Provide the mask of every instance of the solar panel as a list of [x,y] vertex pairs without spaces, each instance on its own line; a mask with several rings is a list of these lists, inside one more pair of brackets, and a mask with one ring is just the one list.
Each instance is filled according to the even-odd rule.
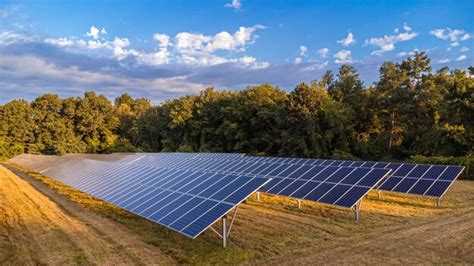
[[202,171],[158,168],[129,164],[89,160],[85,159],[68,163],[46,170],[44,174],[90,195],[115,205],[167,227],[191,238],[195,238],[219,219],[267,182],[268,178],[246,175],[236,175]]
[[308,165],[300,164],[290,164],[295,159],[283,160],[290,163],[270,162],[262,162],[262,160],[246,160],[244,156],[242,160],[217,160],[199,159],[191,160],[187,158],[176,159],[157,156],[146,156],[136,161],[135,160],[134,164],[177,169],[191,169],[199,171],[215,171],[220,173],[231,174],[254,175],[265,177],[272,177],[272,180],[260,190],[262,192],[318,202],[338,206],[352,208],[358,202],[391,171],[389,169],[364,168],[333,166]]
[[442,198],[454,181],[460,176],[464,169],[462,166],[418,164],[404,163],[379,162],[361,161],[331,160],[318,159],[267,157],[246,156],[244,160],[248,161],[271,162],[286,162],[294,164],[314,165],[335,166],[365,167],[372,168],[392,169],[391,173],[380,185],[376,190],[411,194],[438,198]]

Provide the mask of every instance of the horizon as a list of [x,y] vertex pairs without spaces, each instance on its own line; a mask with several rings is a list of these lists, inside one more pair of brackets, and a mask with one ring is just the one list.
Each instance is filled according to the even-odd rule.
[[265,83],[290,91],[299,83],[319,79],[328,69],[335,73],[342,64],[354,65],[366,87],[378,79],[378,67],[385,61],[400,61],[418,51],[425,51],[429,57],[434,71],[442,67],[465,69],[473,64],[473,22],[474,4],[469,1],[448,2],[438,1],[383,3],[372,1],[361,3],[332,3],[278,1],[270,5],[264,2],[227,0],[201,3],[196,1],[131,2],[112,3],[108,1],[72,3],[24,1],[7,1],[0,5],[0,104],[20,98],[30,101],[45,93],[58,94],[61,98],[80,97],[88,90],[112,99],[126,92],[135,98],[148,98],[154,104],[170,99],[197,93],[204,88],[213,87],[217,90],[235,90]]

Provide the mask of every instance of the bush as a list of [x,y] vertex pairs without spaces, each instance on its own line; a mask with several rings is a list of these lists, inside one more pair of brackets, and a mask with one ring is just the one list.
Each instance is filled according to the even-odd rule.
[[413,163],[428,164],[432,164],[455,165],[460,165],[465,167],[464,171],[459,178],[460,179],[474,180],[474,154],[470,154],[462,157],[446,157],[438,156],[432,157],[420,156],[422,155],[411,156],[408,161]]

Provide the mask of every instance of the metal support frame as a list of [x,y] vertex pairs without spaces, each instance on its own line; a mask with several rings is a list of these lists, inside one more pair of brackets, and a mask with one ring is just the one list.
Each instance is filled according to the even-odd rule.
[[256,197],[257,201],[260,201],[260,192],[256,192]]
[[299,209],[301,209],[301,200],[297,199],[298,210]]
[[219,236],[222,240],[222,244],[224,248],[226,248],[228,243],[228,239],[231,231],[231,229],[234,223],[237,212],[238,207],[237,205],[234,209],[230,224],[231,225],[227,226],[228,219],[227,221],[227,214],[222,217],[222,233],[220,233],[215,229],[212,227],[210,227],[211,230]]
[[227,229],[227,215],[225,215],[222,219],[222,244],[225,249],[227,246],[227,240],[228,236]]
[[361,220],[360,219],[360,215],[361,201],[359,201],[354,205],[355,219],[357,221]]
[[441,207],[441,197],[437,197],[436,200],[436,207]]
[[381,191],[379,190],[375,190],[377,191],[377,195],[378,199],[381,199]]

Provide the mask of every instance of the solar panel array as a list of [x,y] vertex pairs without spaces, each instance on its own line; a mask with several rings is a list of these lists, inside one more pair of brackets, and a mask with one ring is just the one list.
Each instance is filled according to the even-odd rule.
[[145,156],[133,162],[133,164],[178,169],[190,169],[202,171],[212,171],[229,174],[255,175],[265,177],[272,177],[272,180],[260,190],[262,192],[318,202],[328,204],[351,208],[383,179],[390,171],[389,169],[366,168],[312,165],[251,161],[244,160],[224,160],[192,159],[184,157],[178,159],[154,154]]
[[452,184],[459,176],[465,168],[461,166],[445,165],[434,165],[420,164],[402,163],[374,162],[334,160],[294,158],[260,157],[254,157],[248,156],[246,160],[261,162],[261,161],[270,162],[279,162],[283,161],[295,164],[316,165],[344,166],[388,169],[392,170],[391,174],[385,179],[377,189],[379,190],[426,196],[435,197],[439,198],[443,196]]
[[98,161],[84,159],[78,161],[68,162],[58,167],[54,167],[47,170],[43,174],[53,177],[59,181],[102,200],[108,202],[174,230],[192,238],[196,237],[209,227],[217,220],[265,184],[270,179],[255,176],[223,174],[212,172],[159,168],[112,162]]
[[[258,173],[258,170],[279,167],[279,164],[288,165],[301,165],[320,166],[343,167],[355,167],[379,169],[389,169],[391,172],[376,189],[379,190],[411,194],[441,198],[465,168],[461,166],[443,165],[435,165],[399,163],[360,161],[336,160],[313,159],[301,158],[267,157],[245,156],[231,158],[219,157],[219,156],[212,158],[229,161],[220,165],[214,161],[194,161],[194,163],[185,159],[186,155],[179,160],[169,160],[169,158],[162,158],[156,155],[145,156],[135,163],[151,164],[156,166],[161,165],[168,167],[184,168],[189,167],[197,169],[203,169],[234,172],[249,169],[249,164],[258,165],[257,169],[251,173],[254,173],[273,176],[269,173]],[[286,195],[287,191],[283,194],[279,190],[276,194],[266,190],[271,194]],[[237,163],[240,167],[227,168]],[[180,164],[181,160],[185,160],[185,164]],[[276,189],[270,190],[275,192]]]
[[[138,153],[120,155],[112,162],[105,158],[97,157],[101,161],[78,158],[58,161],[49,168],[44,169],[43,173],[79,190],[172,229],[192,238],[196,237],[253,193],[258,191],[338,206],[352,208],[372,189],[436,197],[441,198],[465,168],[458,166],[435,165],[314,159],[246,156],[242,154],[218,153]],[[22,158],[25,163],[35,167],[30,158]]]

